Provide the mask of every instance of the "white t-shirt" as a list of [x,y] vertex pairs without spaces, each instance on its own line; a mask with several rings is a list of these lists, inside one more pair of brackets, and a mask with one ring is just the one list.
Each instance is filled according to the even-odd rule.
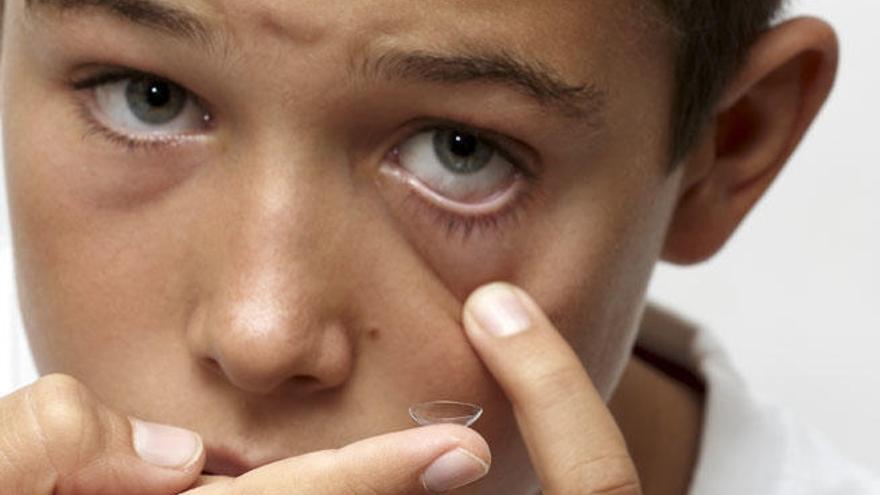
[[689,370],[702,379],[707,390],[699,455],[689,495],[866,495],[880,495],[880,477],[842,458],[821,434],[801,422],[790,414],[771,405],[759,403],[750,393],[742,378],[733,367],[728,356],[709,332],[663,309],[651,307],[646,311],[639,337],[639,345]]
[[[688,495],[880,495],[880,477],[841,458],[819,434],[776,408],[758,403],[749,393],[739,374],[734,370],[727,356],[708,332],[665,311],[652,307],[646,313],[639,340],[641,346],[689,370],[702,379],[706,387],[706,404],[699,458]],[[16,297],[11,252],[0,248],[0,324],[4,327],[0,333],[0,397],[33,381],[37,377],[26,343]]]

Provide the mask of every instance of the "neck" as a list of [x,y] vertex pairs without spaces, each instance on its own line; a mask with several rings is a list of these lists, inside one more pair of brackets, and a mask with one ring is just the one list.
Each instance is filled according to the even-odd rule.
[[679,495],[687,493],[698,456],[704,397],[704,393],[700,381],[687,371],[657,356],[637,348],[630,361],[609,406],[626,440],[640,476],[643,492],[647,495]]

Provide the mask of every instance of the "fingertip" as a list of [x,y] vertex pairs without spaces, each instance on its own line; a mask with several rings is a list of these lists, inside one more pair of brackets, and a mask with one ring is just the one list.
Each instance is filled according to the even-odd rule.
[[488,334],[494,337],[509,337],[524,332],[533,326],[533,319],[530,315],[529,310],[522,298],[524,291],[507,282],[493,282],[480,287],[471,293],[464,303],[463,320],[468,331],[476,333],[480,332]]
[[447,438],[451,440],[449,443],[450,448],[457,447],[462,448],[466,450],[477,457],[488,466],[492,461],[491,450],[487,441],[480,433],[473,429],[462,425],[454,424],[438,424],[420,427],[421,430],[436,438]]
[[132,427],[132,442],[135,451],[142,460],[151,464],[166,468],[172,468],[180,471],[189,472],[197,468],[200,471],[205,459],[204,445],[201,437],[198,433],[178,427],[144,421],[136,418],[129,417]]
[[455,489],[472,483],[484,477],[489,471],[492,459],[490,448],[484,438],[476,431],[460,425],[447,424],[424,427],[432,430],[431,435],[441,435],[454,440],[447,448],[442,450],[425,469],[420,477],[423,487],[429,492],[439,493]]
[[437,458],[423,473],[421,477],[422,486],[429,492],[436,493],[446,492],[474,482],[484,477],[489,472],[489,465],[477,456],[464,449],[459,447],[448,452]]
[[466,299],[463,305],[466,311],[472,309],[481,302],[481,300],[497,291],[514,291],[519,288],[515,285],[509,282],[501,280],[491,281],[478,287],[471,292]]

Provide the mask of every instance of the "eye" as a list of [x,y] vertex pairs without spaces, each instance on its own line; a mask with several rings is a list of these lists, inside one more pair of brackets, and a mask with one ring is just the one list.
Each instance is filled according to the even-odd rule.
[[210,118],[191,93],[179,85],[155,76],[144,74],[120,74],[105,76],[101,79],[90,82],[82,83],[80,87],[92,87],[94,92],[93,106],[96,119],[111,131],[136,139],[141,138],[153,139],[195,132],[203,129]]
[[478,202],[489,197],[511,183],[516,178],[518,167],[509,160],[494,146],[482,138],[475,132],[461,129],[442,128],[425,131],[415,135],[404,142],[397,148],[397,159],[401,166],[434,192],[452,200],[468,203]]

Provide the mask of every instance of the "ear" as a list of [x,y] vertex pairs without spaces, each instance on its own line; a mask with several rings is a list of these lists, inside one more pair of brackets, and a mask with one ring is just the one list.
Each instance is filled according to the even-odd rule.
[[830,93],[837,72],[838,42],[832,27],[820,19],[804,17],[790,20],[773,28],[760,37],[752,47],[743,66],[727,87],[695,147],[681,165],[685,167],[677,209],[670,225],[661,258],[677,264],[693,264],[706,260],[719,251],[771,184],[798,145]]

